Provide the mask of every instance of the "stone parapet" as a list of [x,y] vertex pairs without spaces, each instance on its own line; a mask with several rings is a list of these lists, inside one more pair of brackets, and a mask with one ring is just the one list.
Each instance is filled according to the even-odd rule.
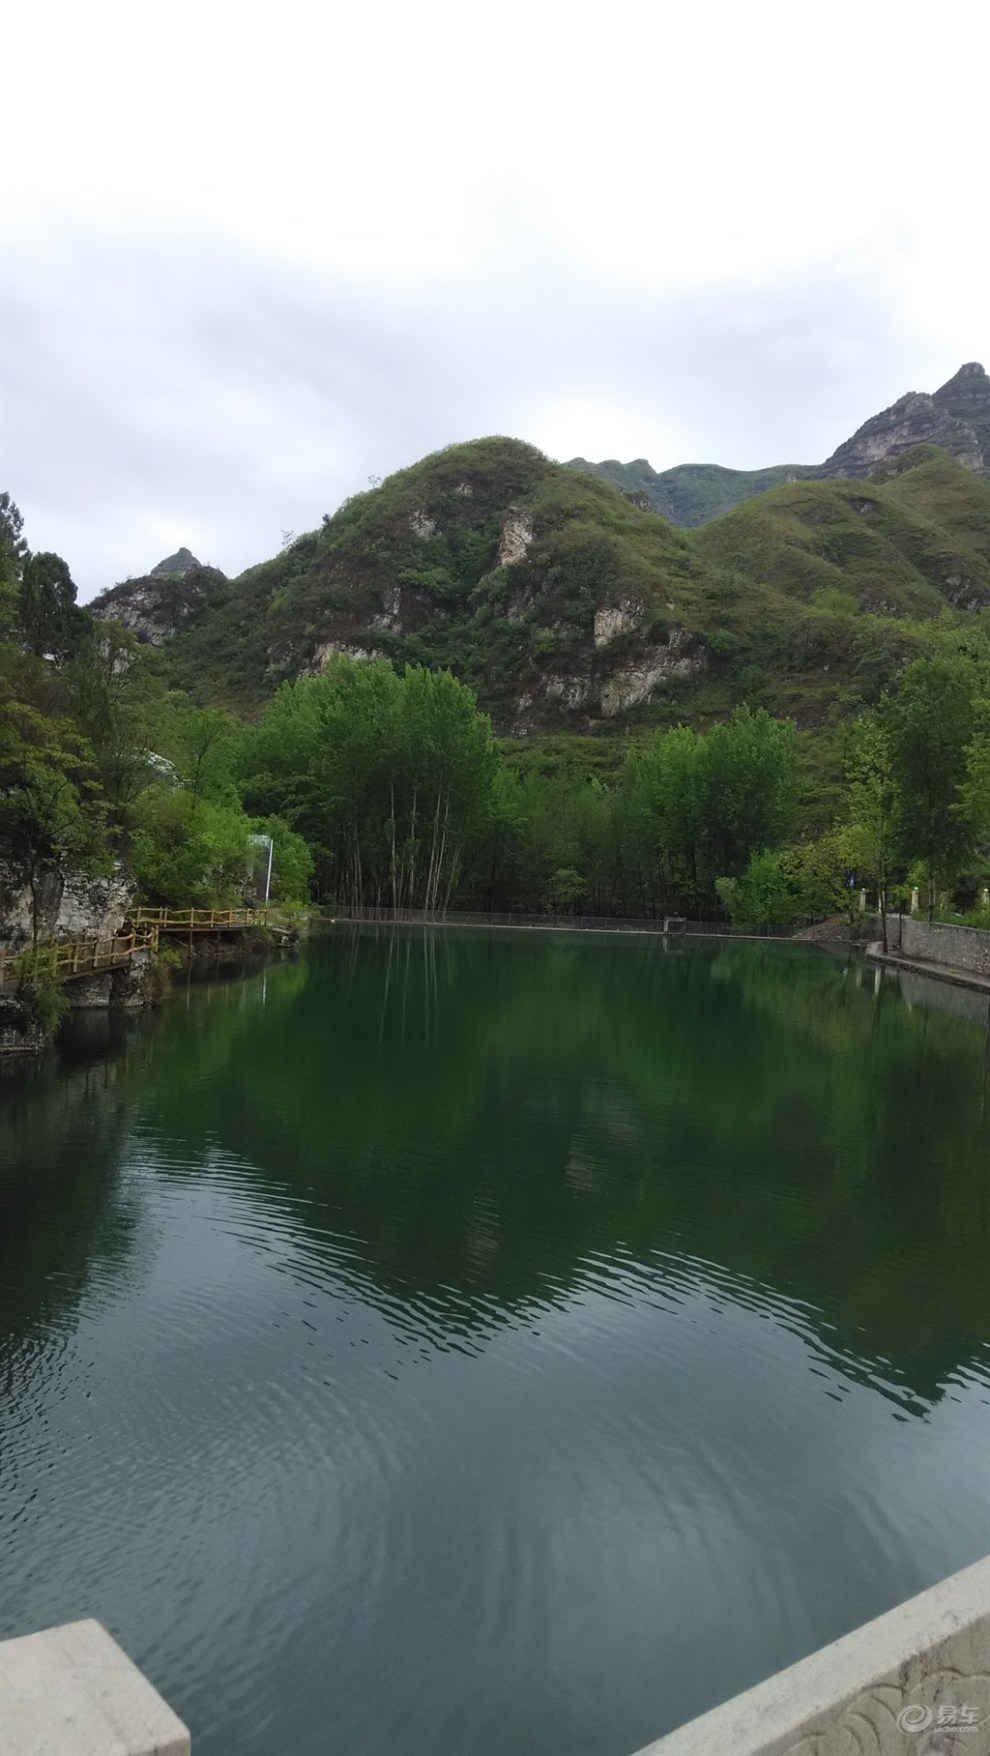
[[990,1748],[990,1556],[648,1746],[638,1756],[848,1756],[868,1752],[872,1756],[985,1756]]

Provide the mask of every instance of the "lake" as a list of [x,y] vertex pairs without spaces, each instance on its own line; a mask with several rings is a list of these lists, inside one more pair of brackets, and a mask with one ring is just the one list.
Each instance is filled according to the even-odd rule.
[[9,1073],[0,1092],[0,1383],[3,1395],[0,1634],[96,1615],[192,1727],[194,1756],[376,1756],[392,1745],[406,1756],[628,1756],[642,1744],[975,1559],[988,1548],[986,1462],[990,1436],[986,1190],[990,1151],[990,1039],[978,997],[803,947],[600,935],[338,927],[260,974],[177,992],[157,1015],[81,1022],[41,1067]]

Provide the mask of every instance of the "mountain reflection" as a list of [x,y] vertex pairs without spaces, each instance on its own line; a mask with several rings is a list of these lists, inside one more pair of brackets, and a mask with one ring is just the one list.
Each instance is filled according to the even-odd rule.
[[790,1313],[855,1375],[885,1377],[922,1402],[935,1399],[950,1376],[976,1359],[987,1327],[987,1287],[973,1233],[987,1154],[985,1037],[962,1019],[905,1005],[892,983],[863,979],[862,965],[797,949],[731,944],[669,948],[650,940],[338,929],[299,960],[238,984],[177,996],[122,1060],[75,1073],[20,1103],[7,1157],[46,1179],[52,1231],[17,1225],[22,1291],[37,1285],[46,1308],[59,1294],[35,1253],[70,1262],[60,1284],[68,1297],[109,1236],[120,1259],[130,1230],[114,1178],[126,1134],[136,1129],[167,1143],[165,1178],[205,1174],[218,1151],[241,1160],[245,1193],[292,1213],[292,1227],[332,1269],[339,1239],[379,1291],[465,1331],[563,1303],[585,1285],[623,1287],[641,1270],[672,1286],[690,1277]]

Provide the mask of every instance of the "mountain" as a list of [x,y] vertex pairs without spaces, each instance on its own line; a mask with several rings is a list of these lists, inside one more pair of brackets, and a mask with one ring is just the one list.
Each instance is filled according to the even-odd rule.
[[869,419],[821,465],[780,465],[757,471],[730,470],[717,465],[680,465],[658,474],[644,458],[625,465],[614,459],[595,464],[578,457],[569,465],[611,481],[623,491],[645,495],[652,508],[673,523],[691,528],[717,517],[739,503],[779,485],[799,480],[867,476],[887,457],[896,456],[919,444],[935,444],[955,455],[966,468],[990,478],[990,379],[979,362],[967,363],[933,395],[909,392],[887,409]]
[[163,576],[184,575],[201,565],[188,548],[182,547],[175,553],[159,562],[151,571],[151,577]]
[[658,474],[644,458],[626,464],[611,459],[595,464],[577,456],[567,466],[587,472],[611,482],[625,493],[644,498],[651,509],[678,526],[692,528],[719,516],[744,500],[777,486],[816,476],[817,465],[780,465],[754,471],[735,470],[716,465],[691,464],[676,466]]
[[120,620],[161,648],[171,678],[203,701],[256,711],[282,680],[316,673],[335,653],[446,667],[474,686],[500,733],[518,735],[546,729],[595,730],[640,723],[709,722],[746,698],[812,726],[837,718],[876,698],[906,660],[928,647],[934,629],[990,606],[990,484],[932,445],[892,456],[870,480],[800,480],[774,487],[696,530],[680,530],[603,479],[551,462],[533,447],[504,437],[451,446],[358,495],[276,557],[230,582],[209,569],[125,583],[90,606],[96,616]]
[[177,554],[158,564],[148,575],[122,582],[101,594],[88,608],[99,619],[116,621],[144,643],[159,646],[176,634],[187,621],[216,600],[227,582],[222,572],[202,565],[193,558],[188,550],[180,549]]

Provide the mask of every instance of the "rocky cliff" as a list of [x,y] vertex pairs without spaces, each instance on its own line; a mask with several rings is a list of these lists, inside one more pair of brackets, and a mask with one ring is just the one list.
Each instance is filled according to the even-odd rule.
[[990,381],[980,363],[965,364],[956,376],[932,395],[910,391],[887,409],[868,420],[826,460],[818,473],[827,477],[866,477],[883,461],[922,443],[937,445],[953,454],[966,469],[990,478],[990,449],[987,428],[990,423]]
[[115,621],[130,632],[143,644],[160,646],[217,599],[226,583],[226,578],[219,570],[201,565],[190,556],[191,566],[179,570],[171,564],[190,552],[182,549],[178,554],[159,564],[149,575],[123,582],[103,592],[86,607],[97,619]]

